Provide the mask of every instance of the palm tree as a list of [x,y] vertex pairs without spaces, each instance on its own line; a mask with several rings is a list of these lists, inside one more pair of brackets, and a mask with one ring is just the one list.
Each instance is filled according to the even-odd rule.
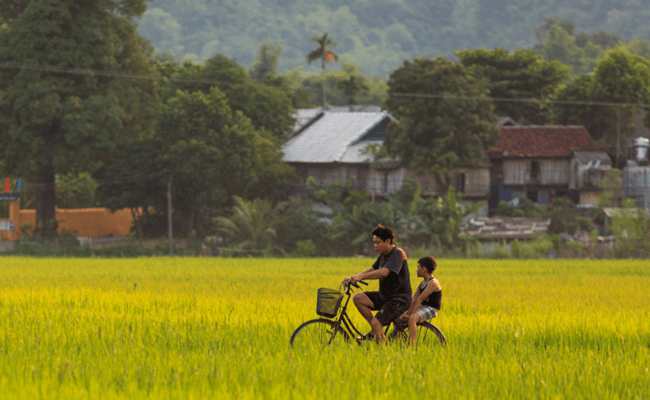
[[323,76],[322,84],[323,86],[323,101],[322,105],[324,109],[326,103],[325,84],[325,75],[326,62],[333,62],[338,60],[338,56],[330,51],[338,46],[329,35],[326,31],[321,37],[317,36],[312,37],[310,41],[316,42],[319,46],[307,55],[307,60],[309,64],[316,60],[321,59],[321,72]]
[[269,202],[259,199],[248,201],[235,196],[235,204],[231,218],[221,217],[214,218],[219,231],[227,236],[235,243],[239,244],[239,248],[246,248],[254,250],[261,250],[270,248],[272,240],[276,235],[274,227],[278,220],[279,215],[285,207],[287,203],[281,203],[274,207]]

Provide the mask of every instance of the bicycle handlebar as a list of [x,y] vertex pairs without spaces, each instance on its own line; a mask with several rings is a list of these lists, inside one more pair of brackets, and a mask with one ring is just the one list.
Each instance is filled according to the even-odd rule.
[[349,294],[350,290],[350,286],[353,286],[359,289],[361,289],[361,288],[358,284],[360,283],[367,286],[368,284],[368,283],[362,280],[360,280],[353,284],[349,283],[347,284],[344,282],[342,283],[344,291],[345,294]]

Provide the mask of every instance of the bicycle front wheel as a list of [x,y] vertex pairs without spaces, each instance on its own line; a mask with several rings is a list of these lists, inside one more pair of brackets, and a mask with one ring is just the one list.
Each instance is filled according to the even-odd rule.
[[316,319],[305,322],[294,331],[290,340],[291,347],[299,351],[316,348],[322,348],[329,345],[339,345],[350,341],[347,333],[332,321],[323,319]]
[[[417,324],[417,329],[415,341],[415,348],[421,348],[441,346],[444,347],[447,341],[443,333],[437,326],[425,321],[421,323]],[[394,325],[393,330],[387,335],[387,339],[391,342],[396,343],[400,345],[407,346],[409,337],[409,331],[407,327],[398,327]]]

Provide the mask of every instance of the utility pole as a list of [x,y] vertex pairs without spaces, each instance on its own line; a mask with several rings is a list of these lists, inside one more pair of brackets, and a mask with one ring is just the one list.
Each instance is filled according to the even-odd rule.
[[615,167],[616,168],[618,168],[619,157],[620,145],[620,106],[618,106],[617,108],[616,106],[617,126],[616,125],[617,133],[616,152]]
[[171,174],[168,184],[167,196],[168,214],[168,231],[169,245],[170,255],[173,255],[173,243],[172,220],[172,200],[171,196],[172,178]]

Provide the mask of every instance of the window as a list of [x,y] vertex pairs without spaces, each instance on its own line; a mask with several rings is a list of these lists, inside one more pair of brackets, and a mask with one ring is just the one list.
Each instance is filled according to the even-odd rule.
[[531,180],[537,180],[540,170],[538,161],[531,161],[531,169],[530,176]]

